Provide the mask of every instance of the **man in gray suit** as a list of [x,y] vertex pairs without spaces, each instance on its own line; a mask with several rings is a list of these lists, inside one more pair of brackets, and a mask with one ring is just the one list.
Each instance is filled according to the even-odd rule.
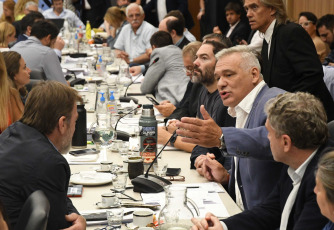
[[173,45],[172,39],[169,33],[162,31],[158,31],[152,35],[150,41],[153,51],[151,55],[150,67],[148,69],[145,75],[144,81],[141,85],[141,89],[142,93],[147,94],[154,94],[158,101],[168,100],[175,105],[179,103],[182,100],[187,88],[187,85],[189,81],[189,77],[187,77],[184,68],[182,56],[182,51],[177,47]]
[[[217,62],[215,70],[215,76],[218,80],[218,90],[225,106],[229,106],[228,112],[232,117],[236,117],[236,127],[219,127],[209,115],[202,104],[201,108],[201,112],[203,116],[203,120],[195,118],[183,118],[176,124],[179,128],[176,133],[183,136],[182,141],[191,143],[207,147],[218,147],[223,151],[227,151],[228,155],[234,156],[232,166],[230,173],[208,156],[200,162],[196,162],[196,166],[202,168],[204,175],[209,179],[225,184],[229,183],[229,192],[232,197],[235,195],[236,202],[241,209],[249,209],[262,202],[267,195],[271,192],[279,178],[282,164],[274,162],[267,137],[267,131],[265,127],[266,116],[264,112],[264,106],[267,101],[284,91],[277,88],[269,88],[263,80],[261,73],[261,68],[257,56],[248,48],[244,46],[238,46],[223,50],[216,54]],[[213,170],[206,170],[211,167]]]

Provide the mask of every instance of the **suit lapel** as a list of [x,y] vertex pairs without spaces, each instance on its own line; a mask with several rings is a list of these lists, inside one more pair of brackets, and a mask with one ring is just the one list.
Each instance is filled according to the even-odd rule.
[[267,74],[268,82],[265,82],[269,85],[267,86],[271,86],[271,78],[272,74],[273,58],[273,54],[277,52],[275,52],[276,46],[276,38],[277,32],[279,28],[282,25],[279,25],[275,24],[275,25],[271,41],[269,55],[269,59],[267,63],[268,66],[266,67],[267,71]]

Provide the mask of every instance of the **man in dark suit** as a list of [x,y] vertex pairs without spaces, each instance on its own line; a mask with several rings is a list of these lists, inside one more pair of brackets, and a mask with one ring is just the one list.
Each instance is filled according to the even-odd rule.
[[[166,0],[166,2],[165,9],[168,14],[169,11],[176,10],[180,10],[183,15],[185,19],[185,27],[189,30],[194,26],[194,22],[192,17],[188,9],[188,1],[186,0]],[[150,17],[152,20],[148,22],[156,27],[158,27],[159,23],[165,15],[164,14],[160,20],[159,19],[159,11],[163,9],[159,9],[157,2],[157,0],[151,0],[151,1],[144,5],[143,8],[144,10],[146,15],[152,15],[152,11],[155,17]]]
[[221,224],[216,217],[209,213],[206,216],[202,221],[192,219],[195,226],[191,229],[207,229],[210,222],[210,229],[217,230],[226,229],[230,230],[245,229],[254,230],[285,229],[289,230],[296,229],[310,230],[321,229],[326,225],[327,219],[321,213],[316,200],[316,196],[313,191],[315,184],[315,170],[319,158],[325,151],[325,147],[334,145],[328,142],[328,136],[327,119],[325,111],[320,101],[311,94],[302,92],[295,93],[286,93],[278,96],[267,103],[265,110],[268,116],[266,123],[266,127],[268,131],[268,137],[274,160],[286,164],[282,170],[281,175],[274,190],[271,193],[261,204],[249,210],[226,219]]
[[[233,156],[233,161],[230,173],[220,165],[220,169],[221,173],[219,178],[207,178],[223,184],[229,184],[229,189],[230,195],[234,197],[238,206],[242,209],[249,209],[262,202],[267,195],[272,191],[280,175],[282,164],[273,161],[266,130],[264,126],[266,120],[266,116],[263,112],[264,106],[267,101],[284,91],[277,88],[269,88],[264,82],[260,73],[261,69],[258,59],[251,49],[245,46],[237,46],[223,50],[216,54],[217,61],[214,74],[218,81],[218,89],[224,105],[229,107],[228,112],[229,116],[236,117],[236,123],[235,127],[219,127],[209,115],[202,105],[201,112],[203,116],[203,120],[195,118],[183,118],[176,124],[179,128],[176,133],[187,138],[182,138],[183,142],[188,142],[209,148],[218,147],[230,156]],[[198,172],[203,168],[203,164],[195,163]],[[215,162],[208,156],[207,159]]]
[[312,40],[305,30],[297,24],[288,22],[283,0],[244,0],[244,8],[246,9],[251,29],[258,30],[265,35],[261,54],[263,61],[263,69],[262,73],[265,81],[269,87],[277,87],[285,90],[291,92],[301,91],[310,93],[319,98],[324,105],[327,115],[328,121],[334,120],[334,103],[323,79],[323,72],[322,67],[317,55],[314,44]]

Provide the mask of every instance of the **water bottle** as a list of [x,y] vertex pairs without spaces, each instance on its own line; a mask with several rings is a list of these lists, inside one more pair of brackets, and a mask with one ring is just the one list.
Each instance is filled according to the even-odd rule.
[[104,76],[105,68],[105,66],[102,59],[102,55],[99,55],[97,64],[96,65],[96,69],[98,72],[100,76]]
[[91,26],[89,21],[87,19],[86,28],[86,36],[87,42],[90,38],[91,40]]
[[151,104],[147,105],[143,105],[142,115],[141,116],[139,121],[140,143],[140,152],[144,162],[144,167],[146,167],[155,159],[157,152],[157,121],[154,114],[153,106],[154,105]]
[[101,97],[99,101],[98,100],[97,109],[97,114],[105,113],[105,114],[107,113],[107,109],[104,96],[104,92],[99,93],[101,94]]
[[118,113],[117,104],[113,94],[114,92],[115,91],[110,91],[110,96],[109,100],[107,104],[107,111],[111,114],[116,114]]
[[75,131],[72,138],[72,147],[75,148],[86,148],[87,146],[87,123],[86,110],[83,102],[77,102],[77,106],[78,118],[76,122]]

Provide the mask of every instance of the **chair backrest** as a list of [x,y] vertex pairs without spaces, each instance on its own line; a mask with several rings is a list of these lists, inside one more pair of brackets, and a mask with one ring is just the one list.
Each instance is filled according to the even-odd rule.
[[329,136],[330,134],[329,138],[330,140],[334,141],[334,120],[328,123]]
[[44,72],[39,70],[31,70],[30,74],[30,78],[33,79],[42,80],[46,80],[46,76]]
[[30,195],[26,201],[22,209],[17,223],[15,227],[15,230],[46,230],[48,218],[49,214],[50,206],[49,202],[43,191],[39,190],[37,190]]

